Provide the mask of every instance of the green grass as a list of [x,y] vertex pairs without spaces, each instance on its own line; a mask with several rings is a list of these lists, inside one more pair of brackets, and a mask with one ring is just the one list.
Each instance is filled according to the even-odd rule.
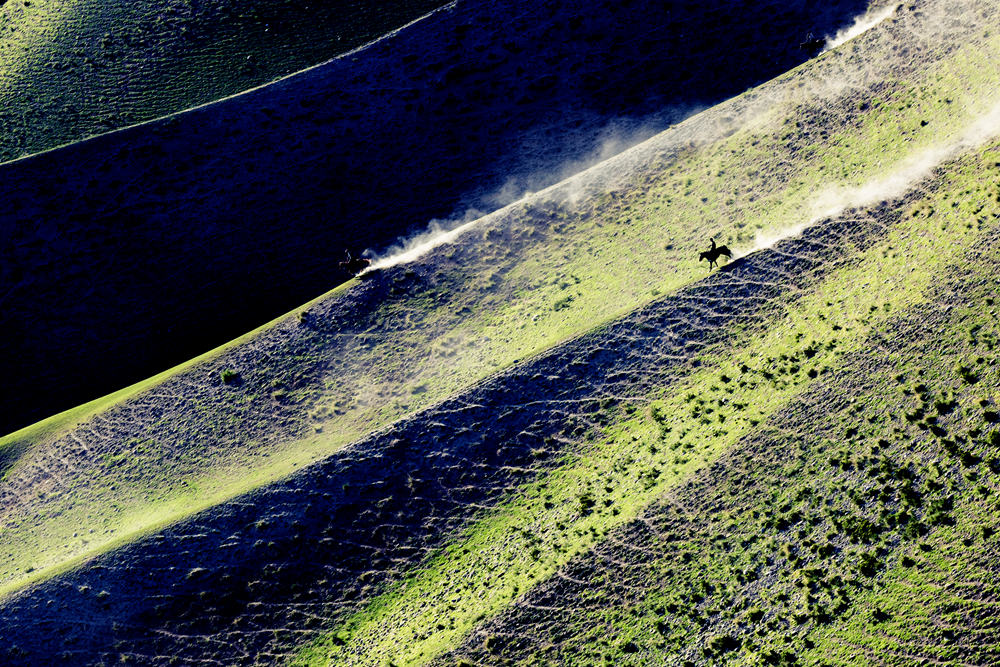
[[[616,579],[604,568],[595,573],[587,609],[561,621],[567,626],[563,645],[528,653],[513,664],[589,665],[605,661],[634,665],[708,658],[729,664],[788,664],[786,654],[798,660],[790,664],[845,664],[892,659],[911,665],[921,657],[945,660],[962,656],[976,664],[991,664],[1000,644],[989,623],[976,623],[976,592],[994,578],[989,562],[997,548],[982,529],[997,529],[993,497],[1000,482],[988,465],[941,449],[946,440],[927,437],[928,424],[914,425],[903,417],[916,399],[910,388],[918,384],[927,388],[921,401],[930,409],[943,396],[956,396],[953,412],[963,416],[947,425],[949,438],[986,459],[990,452],[972,437],[983,422],[981,399],[997,400],[1000,395],[965,384],[953,370],[955,361],[972,362],[983,372],[982,381],[995,381],[989,362],[973,360],[989,346],[961,340],[970,323],[984,321],[981,309],[959,307],[908,347],[894,350],[887,361],[865,350],[831,386],[855,399],[815,421],[782,424],[780,432],[793,433],[788,446],[780,447],[781,436],[774,432],[776,455],[750,447],[733,456],[753,460],[746,468],[760,470],[749,483],[738,474],[701,485],[686,495],[704,499],[712,514],[687,518],[689,536],[675,523],[679,537],[635,546],[658,554],[642,564],[626,563],[617,568],[628,575]],[[992,272],[981,262],[965,284],[979,297],[976,280]],[[613,596],[607,588],[626,589],[624,605],[600,604]],[[953,635],[966,635],[964,645],[940,640],[949,626]],[[864,376],[865,390],[844,383]],[[992,325],[983,340],[997,340],[997,328]],[[914,378],[913,384],[900,383],[899,376]],[[952,503],[955,511],[938,511]]]
[[844,621],[818,635],[814,646],[805,659],[841,663],[878,656],[898,662],[920,659],[942,663],[993,664],[1000,653],[1000,635],[988,620],[997,616],[995,560],[998,548],[995,539],[983,539],[983,528],[996,530],[996,503],[976,499],[957,511],[958,525],[939,528],[919,545],[911,545],[874,589],[862,597]]
[[433,1],[403,0],[367,5],[363,3],[326,3],[310,6],[288,0],[220,1],[196,4],[185,0],[136,0],[128,2],[106,2],[102,0],[11,0],[0,8],[0,160],[11,159],[179,111],[234,94],[326,60],[357,47],[416,18],[442,3]]
[[[851,265],[834,273],[758,336],[747,339],[740,352],[702,360],[702,368],[685,383],[654,402],[649,411],[621,417],[603,440],[541,481],[521,490],[520,498],[484,520],[421,571],[379,599],[326,640],[304,650],[295,664],[382,665],[421,665],[453,646],[478,622],[493,615],[616,527],[628,522],[680,480],[715,458],[812,385],[809,369],[825,374],[838,367],[844,357],[867,346],[870,334],[886,326],[890,316],[920,303],[927,288],[981,236],[978,225],[965,226],[969,206],[995,198],[995,187],[980,185],[993,151],[965,168],[941,193],[922,204],[938,207],[966,186],[959,206],[949,208],[939,217],[909,214],[885,241],[857,256]],[[737,411],[735,405],[751,406]]]
[[[212,449],[215,432],[186,432],[188,439],[207,444],[191,451],[182,468],[165,467],[155,449],[131,450],[131,465],[122,470],[96,465],[79,473],[61,493],[25,500],[22,516],[4,518],[0,553],[11,554],[0,562],[0,593],[8,593],[166,523],[280,477],[398,419],[437,402],[500,370],[650,302],[655,292],[669,294],[706,274],[693,256],[709,232],[736,246],[749,243],[757,228],[776,230],[811,218],[820,186],[853,185],[877,176],[920,149],[958,135],[973,114],[990,105],[981,95],[996,64],[992,42],[970,44],[961,58],[924,69],[909,83],[897,83],[895,95],[911,89],[942,101],[931,109],[883,104],[858,113],[851,141],[821,141],[819,130],[830,126],[827,119],[794,130],[813,147],[809,151],[789,149],[787,119],[803,117],[804,109],[837,109],[833,100],[792,97],[776,105],[767,118],[701,148],[682,151],[676,158],[653,158],[625,190],[576,205],[547,201],[547,194],[500,214],[503,223],[484,222],[461,242],[445,250],[440,270],[418,282],[412,282],[372,313],[364,314],[367,329],[336,347],[315,352],[344,360],[307,407],[297,418],[323,429],[305,438],[267,445],[240,439]],[[216,356],[218,352],[150,380],[23,430],[0,441],[0,450],[18,444],[23,458],[83,424]],[[240,402],[250,395],[234,392],[218,403],[198,406],[216,430],[237,428]],[[930,113],[935,131],[905,136],[881,130],[882,125],[916,125]],[[820,65],[811,62],[782,79],[780,84],[793,88]],[[534,208],[543,212],[545,224],[523,224]],[[158,424],[149,424],[142,436],[158,442]],[[94,535],[74,536],[80,524],[95,528]],[[827,175],[838,168],[849,173],[846,181]]]
[[[996,530],[995,509],[1000,466],[986,413],[998,402],[995,356],[1000,334],[993,314],[995,250],[974,262],[965,262],[959,246],[950,260],[932,253],[930,289],[909,313],[891,296],[847,299],[871,328],[846,355],[845,374],[834,368],[825,388],[848,403],[815,422],[780,423],[772,439],[792,442],[775,456],[749,447],[731,457],[748,459],[747,469],[717,484],[705,483],[687,494],[687,503],[701,498],[712,513],[681,518],[694,535],[687,539],[667,535],[621,551],[621,558],[657,550],[663,557],[598,567],[584,599],[561,599],[566,611],[559,619],[562,640],[525,653],[511,664],[665,664],[690,658],[738,664],[855,664],[859,659],[913,664],[917,659],[953,660],[961,656],[977,665],[995,662],[1000,642],[991,624],[993,601],[979,592],[995,577]],[[946,245],[951,234],[964,235],[963,247],[980,237],[977,215],[996,232],[997,193],[988,176],[997,153],[994,149],[965,163],[934,196],[912,210],[927,220],[902,247],[912,249],[921,236]],[[786,351],[785,365],[822,359],[823,335]],[[899,320],[923,324],[922,337],[900,348],[894,340]],[[853,276],[856,291],[883,284],[884,275],[875,270],[863,280]],[[944,317],[921,323],[934,299],[950,299],[939,308]],[[879,261],[877,247],[864,266],[880,263],[890,272],[895,262],[890,252]],[[814,309],[846,332],[855,327],[819,308]],[[959,284],[950,295],[933,283]],[[931,206],[945,213],[932,225]],[[712,398],[728,391],[721,380]],[[511,627],[483,629],[504,635]],[[879,315],[888,303],[892,318]],[[917,422],[915,407],[927,413]]]

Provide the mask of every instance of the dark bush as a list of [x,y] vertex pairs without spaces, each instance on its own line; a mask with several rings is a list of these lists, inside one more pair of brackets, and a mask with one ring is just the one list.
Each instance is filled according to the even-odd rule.
[[727,635],[720,635],[712,638],[709,642],[709,648],[715,653],[723,653],[738,649],[742,646],[742,642],[737,638]]
[[880,623],[888,620],[892,617],[889,614],[878,607],[875,607],[872,611],[872,618],[875,623]]
[[621,652],[629,654],[636,653],[639,651],[639,647],[633,642],[629,641],[624,643],[621,647]]
[[872,576],[879,570],[879,560],[875,554],[866,552],[861,554],[859,558],[858,568],[859,572],[865,576]]
[[975,372],[970,368],[961,364],[956,370],[964,382],[968,384],[975,384],[979,379]]
[[851,541],[857,543],[862,542],[869,543],[880,534],[880,527],[866,518],[859,516],[849,516],[841,520],[841,528]]
[[949,397],[936,400],[934,404],[936,412],[941,415],[946,415],[951,413],[957,405],[957,401],[953,398],[949,396]]

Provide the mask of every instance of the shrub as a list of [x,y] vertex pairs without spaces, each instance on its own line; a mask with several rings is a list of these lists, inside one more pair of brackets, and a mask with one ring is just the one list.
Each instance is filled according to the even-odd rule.
[[667,415],[660,406],[654,404],[650,409],[650,413],[653,420],[659,424],[664,424],[667,420]]
[[633,642],[629,641],[622,644],[621,649],[622,652],[627,654],[636,653],[639,651],[639,647]]
[[961,455],[961,461],[964,466],[970,467],[976,464],[980,461],[979,457],[968,451],[964,451]]
[[873,576],[878,571],[879,563],[877,556],[871,553],[865,552],[860,555],[858,569],[860,573],[866,576]]
[[569,295],[561,299],[560,299],[554,303],[553,308],[557,312],[570,307],[572,302],[575,298],[571,295]]
[[941,415],[946,415],[952,412],[957,405],[957,401],[950,394],[937,400],[936,400],[934,404],[936,411]]
[[709,648],[716,653],[723,653],[738,649],[742,646],[742,642],[737,638],[727,635],[720,635],[712,638],[709,642]]
[[872,618],[873,622],[878,623],[886,621],[892,617],[889,614],[878,607],[875,607],[872,611]]
[[933,524],[938,525],[951,525],[955,522],[950,513],[953,507],[953,501],[951,496],[944,496],[933,501],[930,505],[928,513],[928,521]]
[[240,377],[239,373],[232,369],[224,369],[220,375],[221,379],[224,384],[232,384],[238,381]]
[[960,364],[957,368],[957,372],[964,382],[968,384],[975,384],[979,379],[975,372],[969,367]]
[[841,527],[851,541],[856,543],[863,542],[871,542],[880,532],[880,528],[876,524],[865,518],[860,516],[847,516],[841,522]]

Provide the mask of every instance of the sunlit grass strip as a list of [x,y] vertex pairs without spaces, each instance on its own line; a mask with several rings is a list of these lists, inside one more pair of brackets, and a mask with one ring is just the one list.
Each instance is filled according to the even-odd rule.
[[[882,178],[925,150],[945,146],[959,138],[976,117],[991,110],[998,100],[982,93],[978,85],[1000,77],[1000,51],[967,49],[929,68],[912,82],[898,82],[899,89],[858,113],[857,125],[836,132],[794,155],[788,154],[785,142],[798,133],[795,109],[816,101],[795,96],[775,106],[784,123],[762,130],[751,125],[680,159],[656,176],[657,184],[645,192],[624,195],[612,213],[599,214],[599,225],[582,225],[589,233],[570,252],[559,237],[528,255],[506,278],[511,281],[539,285],[518,299],[473,319],[470,325],[481,330],[490,341],[488,354],[502,365],[512,357],[531,355],[596,323],[604,323],[653,300],[658,293],[672,293],[704,273],[694,251],[708,235],[719,234],[743,250],[758,232],[774,235],[812,220],[848,190]],[[768,182],[767,168],[786,159],[794,164],[788,182]],[[564,289],[561,281],[539,281],[539,277],[560,274],[579,283]],[[612,200],[599,200],[597,206],[612,208]],[[553,307],[569,296],[565,309]],[[527,313],[533,318],[523,330]],[[760,182],[750,175],[764,173]],[[797,74],[808,73],[808,63]],[[754,196],[730,197],[741,192]]]
[[[560,664],[591,665],[626,645],[642,648],[632,653],[617,653],[615,665],[669,664],[712,651],[712,641],[724,638],[742,643],[743,652],[725,652],[725,664],[760,666],[763,655],[779,656],[789,651],[801,658],[801,664],[855,664],[863,644],[869,659],[885,656],[891,633],[904,641],[915,635],[934,636],[934,627],[921,626],[932,601],[951,614],[950,600],[938,591],[916,604],[907,589],[917,576],[912,563],[931,559],[939,546],[947,548],[959,542],[951,529],[940,530],[941,522],[923,515],[924,526],[938,525],[927,539],[935,548],[926,555],[902,527],[882,526],[882,537],[859,542],[848,536],[840,562],[827,554],[813,558],[816,538],[828,542],[844,525],[815,519],[825,516],[853,516],[856,487],[844,489],[841,463],[831,463],[831,447],[855,448],[854,468],[861,470],[867,447],[896,449],[895,457],[910,455],[935,467],[941,461],[956,477],[963,474],[968,482],[957,512],[965,543],[976,542],[987,526],[996,531],[996,476],[979,474],[973,461],[924,441],[907,414],[919,400],[939,416],[942,404],[947,413],[963,414],[962,426],[950,425],[948,439],[969,442],[962,430],[983,425],[983,399],[995,406],[1000,397],[996,366],[978,354],[994,351],[999,332],[990,301],[996,285],[994,257],[958,265],[968,302],[941,308],[948,314],[918,341],[897,346],[891,335],[898,323],[917,320],[908,310],[874,335],[882,350],[864,350],[849,363],[842,387],[828,379],[810,395],[832,397],[832,410],[818,420],[797,418],[799,453],[785,451],[789,467],[769,476],[775,486],[758,485],[752,496],[713,508],[711,516],[692,517],[692,523],[719,527],[688,543],[668,542],[644,572],[662,572],[664,579],[639,596],[628,596],[623,606],[609,602],[603,574],[595,577],[593,592],[596,605],[574,623],[575,637],[564,641]],[[852,602],[847,614],[829,626],[829,607],[815,600],[812,608],[794,593],[803,572],[825,570],[827,583],[811,592]],[[872,583],[859,566],[866,554],[877,554],[881,562],[899,560],[891,544],[901,537],[910,567],[898,567],[885,575],[891,581],[902,572],[902,583],[879,586],[881,574],[874,575],[877,595],[864,592]],[[748,599],[726,597],[725,591],[741,591],[768,613],[766,623],[746,612]],[[703,606],[692,600],[704,583],[723,593]],[[775,520],[788,520],[790,507],[802,517],[800,525],[770,532]],[[919,506],[929,508],[947,492],[935,497],[927,474]],[[859,510],[871,518],[891,506],[879,501]],[[765,456],[758,447],[740,445],[741,455],[731,459]],[[821,509],[832,496],[842,498],[852,509],[828,507],[830,514]],[[983,210],[994,221],[987,237],[995,237],[998,206],[994,203]],[[771,558],[791,566],[757,576],[762,565],[771,566]],[[972,202],[995,197],[996,191],[968,191]],[[980,572],[979,576],[961,576],[966,581],[991,581],[991,575]],[[858,376],[867,374],[871,387],[859,392]],[[933,645],[935,657],[942,658],[949,645]],[[834,433],[835,440],[816,440],[816,432]],[[967,213],[943,219],[942,224],[960,222]],[[807,563],[790,561],[788,554],[806,555]],[[933,387],[919,399],[913,386]],[[790,435],[795,427],[783,420],[781,431]],[[740,483],[722,472],[723,485]],[[836,407],[838,388],[847,401]],[[954,477],[942,486],[954,491]],[[678,553],[688,565],[679,570]],[[714,490],[711,483],[694,495]],[[989,545],[1000,554],[1000,540]],[[848,435],[864,422],[859,435]],[[726,494],[716,486],[716,500]],[[817,645],[803,657],[802,648]],[[1000,647],[1000,635],[995,636],[993,647]],[[691,501],[693,495],[686,490],[681,495]],[[804,500],[804,488],[814,501]],[[889,356],[874,362],[881,352]],[[983,659],[966,661],[986,665]],[[771,624],[791,620],[787,626]],[[964,618],[961,628],[972,625]]]
[[[608,438],[540,481],[526,486],[518,499],[484,519],[420,571],[346,622],[338,632],[302,650],[292,664],[382,665],[417,666],[453,647],[481,620],[495,614],[615,527],[628,521],[687,474],[714,459],[799,394],[846,353],[855,350],[894,313],[917,304],[940,270],[955,260],[979,236],[979,226],[965,224],[968,204],[947,209],[938,217],[917,206],[882,243],[857,256],[857,260],[832,274],[786,313],[769,331],[734,354],[704,360],[706,366],[687,383],[654,402],[650,410],[624,417],[608,430]],[[939,205],[953,193],[948,189],[923,204]],[[788,358],[808,345],[807,360],[791,363]]]

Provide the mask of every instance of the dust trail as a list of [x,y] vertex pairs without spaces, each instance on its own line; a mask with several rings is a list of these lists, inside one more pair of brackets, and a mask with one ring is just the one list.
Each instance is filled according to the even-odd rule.
[[833,37],[828,37],[823,52],[829,51],[836,48],[873,28],[894,14],[896,10],[896,6],[894,2],[888,6],[873,12],[869,11],[862,15],[855,18],[854,22],[851,26],[841,29]]
[[966,150],[977,147],[990,139],[1000,135],[1000,102],[989,111],[967,127],[954,141],[926,149],[904,160],[901,166],[887,176],[872,180],[860,186],[834,188],[821,193],[812,204],[814,215],[805,222],[773,232],[766,232],[758,234],[753,247],[743,252],[737,252],[736,256],[741,257],[773,246],[778,241],[798,236],[806,229],[822,220],[839,216],[847,209],[866,207],[885,200],[898,198],[918,184],[931,176],[935,168]]
[[[510,178],[494,193],[485,197],[484,201],[490,205],[491,210],[505,206],[532,193],[544,190],[555,184],[561,183],[597,165],[607,162],[622,153],[651,139],[672,126],[703,111],[706,107],[676,100],[656,112],[640,116],[627,116],[600,120],[601,128],[586,138],[574,142],[585,150],[575,151],[577,156],[568,159],[552,168],[527,172]],[[549,152],[546,143],[550,141],[542,131],[524,141],[523,152]]]
[[[775,121],[777,111],[804,102],[815,104],[838,99],[848,92],[866,90],[869,83],[879,79],[899,65],[899,56],[873,60],[869,54],[840,49],[822,59],[813,78],[808,80],[781,77],[711,108],[691,116],[662,132],[607,159],[577,173],[536,193],[513,186],[499,193],[498,207],[508,199],[519,198],[477,220],[468,214],[447,220],[432,221],[428,230],[416,236],[401,241],[384,253],[365,252],[374,261],[369,270],[412,262],[438,247],[452,242],[479,223],[503,216],[514,206],[529,206],[533,202],[548,200],[571,206],[594,196],[628,186],[630,177],[648,170],[651,164],[671,162],[680,152],[696,149],[748,129],[760,132],[779,131],[769,126]],[[836,213],[850,206],[862,206],[878,194],[889,193],[927,176],[932,167],[970,144],[964,139],[942,148],[930,150],[906,162],[897,173],[861,188],[842,188],[826,194],[803,216],[806,221],[794,228],[781,230],[766,238],[758,237],[756,244],[741,255],[768,247],[779,239],[792,237],[820,219],[824,211]],[[938,11],[922,13],[919,21],[906,34],[910,48],[925,47],[958,39],[968,39],[968,23],[957,19],[947,1]],[[895,14],[894,5],[860,16],[851,28],[831,38],[829,44],[837,45],[860,36]],[[892,35],[884,35],[878,39],[893,40]]]
[[[825,219],[838,216],[848,209],[869,206],[880,201],[900,197],[918,183],[929,178],[936,167],[966,150],[975,147],[1000,134],[1000,102],[971,124],[951,142],[931,147],[905,159],[897,169],[886,176],[872,180],[860,186],[832,188],[820,193],[809,208],[812,214],[802,223],[774,231],[758,233],[752,248],[734,253],[737,258],[771,247],[779,241],[796,237],[809,227]],[[533,199],[555,195],[559,201],[569,202],[608,188],[606,174],[598,173],[603,163],[536,193],[528,193],[516,201],[485,216],[478,211],[469,211],[461,219],[446,221],[434,220],[426,231],[395,246],[374,261],[366,271],[385,268],[414,261],[435,248],[452,242],[459,236],[487,218],[503,214],[506,209]],[[639,145],[612,159],[618,161],[636,157]]]
[[664,117],[688,117],[704,110],[703,108],[676,104],[661,114],[651,114],[642,118],[619,118],[606,122],[603,128],[594,135],[592,147],[584,156],[569,160],[550,170],[534,172],[509,179],[495,191],[482,197],[482,201],[488,206],[490,213],[473,208],[460,215],[430,221],[425,230],[409,237],[399,239],[390,247],[382,252],[365,251],[365,255],[372,259],[372,263],[365,271],[385,268],[414,261],[435,248],[450,243],[480,220],[520,202],[530,201],[537,194],[553,191],[582,173],[607,162],[663,132],[670,124]]
[[[773,106],[774,99],[758,100],[751,96],[750,109],[731,109],[720,114],[692,107],[690,111],[693,115],[666,130],[650,136],[651,123],[641,123],[625,132],[605,128],[592,156],[560,166],[560,180],[534,192],[523,183],[515,184],[507,183],[494,195],[495,210],[486,213],[473,209],[456,218],[432,220],[425,231],[400,241],[381,254],[368,250],[364,254],[372,259],[372,264],[361,273],[412,262],[438,247],[452,242],[463,233],[489,219],[502,216],[513,207],[528,205],[532,202],[548,199],[573,206],[583,199],[613,190],[628,179],[628,175],[642,168],[654,157],[663,158],[679,148],[691,148],[709,143],[733,132]],[[719,107],[732,105],[735,100],[730,100]]]
[[482,219],[484,215],[481,211],[470,209],[462,216],[456,219],[436,219],[431,221],[425,231],[406,239],[400,241],[380,255],[375,255],[366,250],[366,254],[374,256],[372,264],[361,272],[363,274],[373,270],[385,268],[414,261],[435,248],[450,243],[461,234],[469,229]]

